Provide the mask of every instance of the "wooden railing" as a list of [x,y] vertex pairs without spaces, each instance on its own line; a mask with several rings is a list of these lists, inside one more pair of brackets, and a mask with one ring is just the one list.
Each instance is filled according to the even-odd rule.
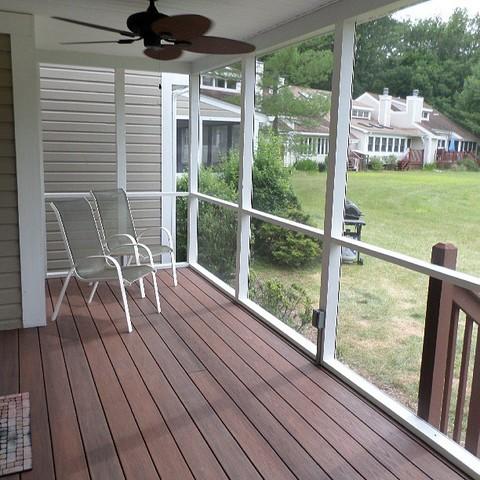
[[423,165],[424,155],[424,150],[419,150],[409,149],[408,151],[402,159],[398,161],[397,165],[397,169],[400,170],[421,169]]
[[[429,281],[429,285],[419,389],[418,415],[460,444],[464,444],[465,448],[476,456],[480,456],[480,296],[473,292],[431,277]],[[457,250],[454,245],[439,243],[432,248],[432,263],[454,269],[456,268]],[[457,339],[459,331],[460,312],[465,313],[465,324],[461,350],[457,353]],[[454,410],[454,416],[450,414],[454,383],[458,385]],[[473,372],[469,375],[472,350],[472,340],[476,335],[476,342],[473,357]],[[454,378],[456,356],[461,355],[458,378]],[[465,406],[470,396],[468,414],[465,416]]]
[[480,164],[480,159],[476,156],[474,152],[451,152],[444,150],[437,150],[436,160],[437,164],[440,168],[447,168],[454,165],[463,160],[469,158],[475,161]]

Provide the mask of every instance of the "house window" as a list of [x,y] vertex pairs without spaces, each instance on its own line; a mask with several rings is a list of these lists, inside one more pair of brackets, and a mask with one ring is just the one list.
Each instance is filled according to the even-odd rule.
[[403,152],[405,151],[405,139],[401,139],[400,144],[400,151]]
[[407,148],[410,148],[411,146],[411,139],[409,139],[411,138],[407,139]]
[[393,152],[393,140],[394,140],[393,138],[389,138],[388,141],[388,147],[387,151],[389,152]]
[[428,120],[429,118],[429,112],[425,111],[422,111],[422,119]]
[[387,138],[383,137],[381,139],[381,150],[382,152],[386,152],[387,148]]
[[226,88],[229,89],[236,90],[237,88],[237,82],[234,80],[227,80],[226,84]]
[[356,108],[352,109],[352,117],[355,118],[370,119],[370,112],[366,110],[358,109],[354,109]]
[[317,141],[317,154],[320,155],[324,155],[328,154],[328,138],[319,137]]
[[375,152],[376,152],[380,151],[380,146],[381,138],[379,137],[375,137]]
[[442,140],[438,140],[437,148],[444,149],[445,149],[446,143],[446,142],[443,138]]
[[370,136],[368,138],[368,151],[371,152],[373,151],[374,141],[374,137]]
[[394,148],[394,152],[399,152],[400,144],[400,140],[399,138],[395,138]]
[[209,76],[202,76],[202,85],[207,86],[213,86],[214,81],[213,77]]
[[226,87],[226,83],[225,79],[219,78],[215,78],[215,86],[218,88],[224,88]]

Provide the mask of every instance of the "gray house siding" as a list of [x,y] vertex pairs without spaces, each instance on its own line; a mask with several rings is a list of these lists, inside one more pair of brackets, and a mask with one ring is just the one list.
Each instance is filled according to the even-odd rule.
[[0,329],[19,328],[22,324],[21,281],[19,247],[17,188],[15,146],[13,99],[10,47],[10,36],[5,34],[0,34]]

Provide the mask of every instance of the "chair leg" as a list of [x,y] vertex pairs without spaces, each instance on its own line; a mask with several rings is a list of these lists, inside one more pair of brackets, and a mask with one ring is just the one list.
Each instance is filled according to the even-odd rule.
[[132,328],[129,309],[126,293],[125,287],[122,279],[119,279],[120,286],[125,313],[127,324],[128,329],[128,333],[132,333]]
[[98,287],[99,282],[95,282],[92,289],[88,299],[88,303],[89,305],[92,301]]
[[175,259],[175,255],[173,251],[172,251],[170,255],[171,255],[172,269],[173,282],[174,286],[177,286],[178,282],[177,281],[177,277]]
[[156,301],[157,308],[157,312],[160,313],[161,313],[160,300],[159,295],[157,282],[156,277],[156,273],[154,272],[152,272],[153,283]]
[[[145,298],[145,291],[143,278],[140,278],[139,280],[139,284],[140,288],[141,298]],[[139,254],[138,249],[137,247],[134,247],[135,257],[136,265],[140,265],[140,258]]]
[[64,282],[58,299],[57,300],[52,317],[51,316],[51,321],[55,321],[57,318],[65,293],[74,270],[73,269],[69,271],[67,276]]

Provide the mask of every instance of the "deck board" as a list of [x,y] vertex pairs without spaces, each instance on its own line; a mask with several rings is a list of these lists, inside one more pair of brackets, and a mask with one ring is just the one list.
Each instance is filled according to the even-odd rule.
[[[162,314],[156,314],[152,282],[146,281],[146,298],[141,298],[137,287],[131,287],[128,294],[134,332],[128,335],[118,285],[101,285],[93,302],[87,306],[89,286],[72,280],[57,322],[42,328],[22,331],[0,332],[0,363],[0,392],[4,394],[30,390],[32,402],[33,471],[8,478],[75,479],[102,478],[116,479],[302,479],[458,480],[465,477],[432,450],[325,370],[318,367],[191,269],[179,269],[179,287],[173,287],[169,271],[159,271],[157,276],[161,293]],[[47,304],[50,315],[61,286],[60,280],[48,280]]]

